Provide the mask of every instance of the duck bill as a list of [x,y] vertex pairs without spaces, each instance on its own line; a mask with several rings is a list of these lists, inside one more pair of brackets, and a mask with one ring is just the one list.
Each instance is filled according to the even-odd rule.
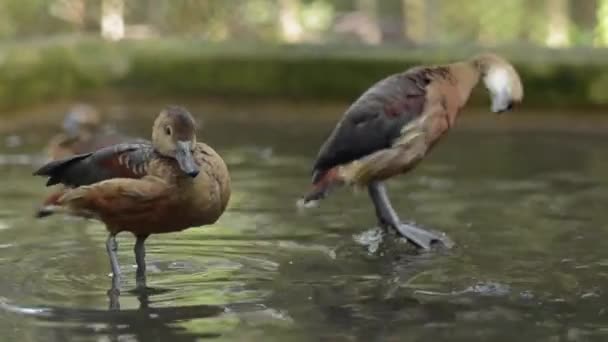
[[192,152],[192,143],[189,141],[178,141],[177,146],[175,158],[176,159],[181,170],[188,175],[193,178],[197,176],[199,172],[199,167],[196,163],[193,157]]
[[500,93],[493,96],[492,101],[492,111],[495,113],[500,114],[506,112],[511,111],[513,104],[511,99],[509,95],[504,93]]

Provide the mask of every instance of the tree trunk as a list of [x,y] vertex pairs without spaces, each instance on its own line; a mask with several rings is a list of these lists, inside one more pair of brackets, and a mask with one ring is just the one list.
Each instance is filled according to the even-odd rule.
[[155,30],[158,32],[162,32],[165,28],[165,23],[167,11],[170,5],[167,1],[161,0],[148,0],[147,15],[147,24],[151,26]]
[[279,0],[279,19],[281,34],[282,38],[287,42],[293,43],[301,41],[303,33],[303,29],[298,16],[300,5],[300,0]]
[[568,0],[546,0],[547,16],[549,18],[547,31],[546,44],[551,47],[563,47],[568,46],[570,42],[569,35],[569,8]]
[[356,1],[358,12],[366,16],[368,24],[365,30],[361,33],[364,40],[368,43],[374,44],[378,44],[382,42],[382,32],[379,24],[378,17],[378,4],[377,0],[358,0]]
[[598,0],[586,0],[582,1],[570,0],[570,6],[571,20],[577,32],[577,44],[588,45],[592,43],[594,38],[595,32],[598,25],[597,15],[598,11]]
[[423,0],[401,0],[404,21],[403,22],[403,33],[407,40],[420,44],[425,43],[427,39],[427,9],[427,1]]
[[595,30],[594,41],[594,45],[599,46],[604,46],[608,45],[608,0],[599,0],[597,14],[596,13],[597,26]]
[[83,29],[85,32],[94,33],[100,32],[100,25],[101,23],[99,19],[101,15],[100,16],[101,10],[101,1],[86,1],[84,11],[84,18]]
[[587,32],[591,32],[596,28],[597,20],[598,0],[570,0],[570,6],[571,20],[577,27]]
[[124,0],[102,0],[101,19],[101,34],[103,38],[111,40],[119,40],[123,38],[125,34],[124,11]]

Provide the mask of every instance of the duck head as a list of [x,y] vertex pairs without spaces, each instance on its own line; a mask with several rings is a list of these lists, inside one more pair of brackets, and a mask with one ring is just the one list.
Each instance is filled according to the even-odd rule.
[[193,150],[196,145],[196,124],[191,114],[184,108],[176,106],[170,106],[161,111],[154,123],[152,137],[153,145],[157,152],[166,157],[172,158],[176,160],[181,170],[187,175],[193,178],[197,176],[199,172],[199,167],[193,157]]
[[512,65],[501,57],[493,54],[483,54],[474,59],[476,65],[480,72],[486,87],[490,94],[492,103],[491,108],[494,113],[500,113],[511,110],[514,106],[522,101],[523,97],[523,86],[518,74]]
[[75,138],[82,135],[92,134],[95,130],[99,128],[101,121],[98,111],[92,106],[85,104],[79,104],[72,107],[65,117],[62,126],[65,133],[69,138]]

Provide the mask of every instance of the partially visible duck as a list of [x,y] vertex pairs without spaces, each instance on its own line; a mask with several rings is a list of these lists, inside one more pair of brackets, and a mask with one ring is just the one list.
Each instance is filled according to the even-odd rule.
[[[51,139],[47,146],[46,151],[48,156],[51,160],[55,160],[68,157],[76,154],[80,154],[94,151],[104,147],[120,143],[131,142],[138,140],[111,132],[104,131],[101,126],[101,119],[97,110],[92,106],[85,104],[79,104],[73,106],[65,117],[62,124],[63,132],[58,134]],[[51,194],[47,196],[41,205],[37,208],[36,217],[40,218],[49,216],[53,214],[56,207],[56,201],[63,195],[65,188],[59,185]]]
[[301,206],[308,207],[327,195],[332,188],[343,185],[367,187],[381,226],[392,228],[419,248],[429,249],[433,243],[444,241],[443,237],[411,225],[402,223],[389,201],[384,181],[394,176],[410,171],[423,159],[455,123],[457,116],[468,100],[472,90],[482,78],[492,98],[491,111],[498,113],[508,111],[523,99],[523,88],[519,75],[511,64],[496,54],[482,54],[467,60],[445,65],[415,67],[404,72],[387,77],[374,85],[350,106],[322,146],[314,163],[311,191],[298,202]]
[[120,270],[116,254],[117,248],[115,237],[119,232],[128,231],[136,236],[135,257],[138,268],[136,278],[138,288],[145,288],[145,253],[144,242],[150,234],[176,232],[192,227],[211,224],[217,221],[224,211],[230,198],[230,179],[227,167],[223,160],[212,148],[196,139],[194,119],[188,111],[180,107],[173,106],[163,109],[155,121],[152,132],[152,143],[119,144],[101,149],[97,151],[51,162],[39,169],[35,174],[49,177],[47,186],[60,183],[71,188],[56,203],[68,214],[99,219],[104,222],[109,233],[106,244],[113,275],[112,293],[119,292]]
[[111,142],[117,140],[118,136],[106,134],[101,128],[101,119],[98,111],[92,106],[85,104],[79,104],[73,106],[66,115],[62,123],[62,132],[54,136],[49,142],[46,149],[49,158],[53,160],[64,158],[76,154],[83,153],[120,142],[120,141]]

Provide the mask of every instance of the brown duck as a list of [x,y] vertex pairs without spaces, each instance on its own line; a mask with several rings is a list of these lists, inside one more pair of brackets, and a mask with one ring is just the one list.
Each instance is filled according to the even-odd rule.
[[109,233],[106,244],[113,274],[112,292],[119,292],[120,270],[116,254],[117,248],[115,237],[119,232],[128,231],[134,234],[137,238],[134,250],[137,266],[136,280],[138,288],[145,288],[145,253],[144,242],[150,234],[176,232],[192,227],[211,224],[217,221],[224,211],[230,198],[230,180],[228,170],[222,158],[209,146],[196,140],[194,119],[186,109],[172,106],[162,111],[154,123],[151,143],[120,144],[104,148],[97,151],[51,162],[39,169],[34,175],[49,176],[47,186],[60,183],[73,188],[65,193],[57,202],[68,214],[99,219],[104,222]]
[[[98,112],[94,107],[84,104],[80,104],[72,107],[64,119],[62,125],[62,132],[54,136],[49,142],[46,149],[47,154],[51,161],[61,159],[78,154],[92,152],[107,146],[122,143],[139,141],[138,140],[111,132],[104,131],[101,126],[101,120]],[[57,205],[57,201],[64,193],[66,189],[62,186],[58,186],[50,195],[48,195],[36,211],[36,217],[40,218],[52,215]]]
[[340,185],[351,185],[367,187],[379,221],[383,227],[391,227],[419,248],[429,249],[433,243],[443,241],[440,237],[430,232],[401,222],[390,202],[383,181],[413,169],[430,151],[454,124],[459,113],[466,103],[473,89],[482,78],[492,98],[492,111],[498,113],[511,110],[514,104],[523,99],[523,89],[520,78],[512,65],[502,58],[493,54],[482,54],[467,60],[445,65],[415,67],[404,72],[387,77],[374,85],[350,106],[321,148],[313,167],[312,189],[298,204],[307,207],[326,196],[329,190]]
[[54,136],[49,142],[46,149],[48,155],[51,160],[55,160],[65,158],[77,154],[90,152],[111,145],[124,142],[127,138],[114,133],[105,131],[102,127],[102,123],[99,113],[94,107],[84,104],[80,104],[72,107],[65,117],[62,123],[62,132]]

